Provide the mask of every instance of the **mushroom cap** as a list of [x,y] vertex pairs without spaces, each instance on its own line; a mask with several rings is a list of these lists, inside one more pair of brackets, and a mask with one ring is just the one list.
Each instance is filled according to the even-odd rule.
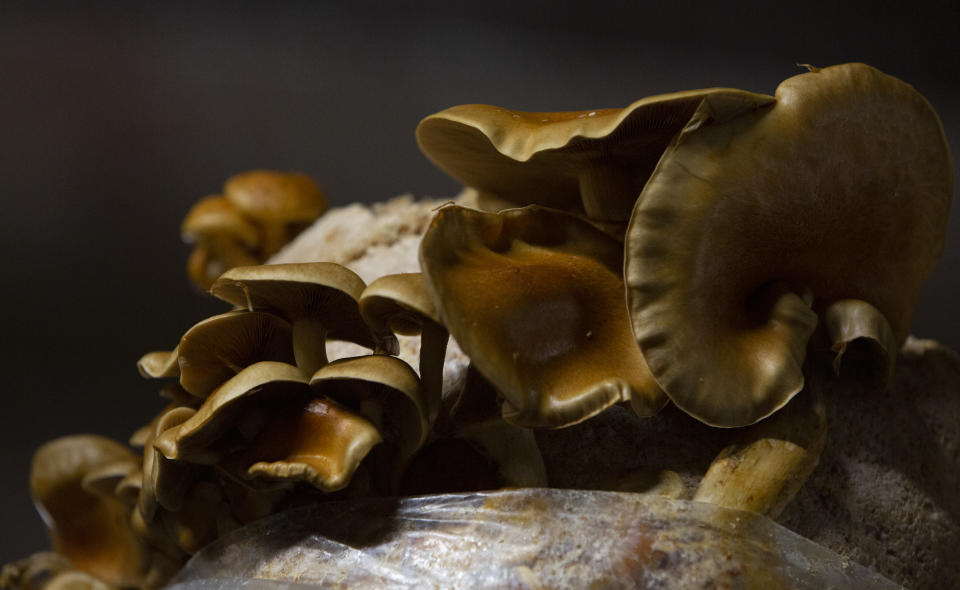
[[146,554],[144,548],[128,524],[128,507],[118,499],[86,491],[83,486],[84,477],[97,469],[120,462],[136,462],[135,454],[118,443],[95,435],[76,435],[56,439],[41,446],[34,454],[30,477],[30,490],[37,508],[51,532],[53,549],[66,557],[79,569],[115,586],[138,586],[146,567]]
[[281,264],[238,267],[226,271],[212,286],[211,293],[218,298],[247,309],[269,311],[282,316],[292,322],[304,317],[320,318],[332,338],[346,340],[371,348],[375,346],[371,333],[360,315],[357,302],[366,285],[358,275],[344,266],[327,262]]
[[[488,195],[519,204],[538,204],[579,212],[586,210],[589,217],[614,221],[626,221],[646,181],[671,139],[682,129],[704,99],[709,98],[717,105],[730,112],[749,110],[772,101],[772,97],[726,88],[712,88],[659,95],[643,98],[622,109],[545,113],[515,111],[489,105],[473,104],[456,106],[426,117],[417,127],[416,136],[421,150],[437,166],[462,183]],[[589,199],[601,201],[591,205]]]
[[250,476],[285,481],[302,481],[328,493],[345,488],[363,459],[381,439],[377,429],[369,421],[322,397],[313,397],[302,403],[292,405],[269,417],[265,426],[242,453],[245,464],[249,465],[247,472]]
[[301,370],[287,363],[263,361],[246,367],[215,390],[194,414],[177,427],[166,431],[154,441],[154,445],[167,459],[179,459],[194,460],[207,457],[205,451],[236,426],[239,416],[250,404],[261,403],[273,404],[309,394],[306,377]]
[[376,334],[384,334],[395,333],[403,335],[416,335],[421,333],[424,321],[440,322],[435,305],[429,295],[423,275],[419,273],[402,273],[379,277],[367,286],[358,298],[360,312],[366,322]]
[[951,197],[952,173],[949,153],[938,118],[926,100],[907,84],[863,64],[845,64],[794,76],[778,86],[775,106],[723,121],[714,120],[707,108],[701,109],[665,153],[637,203],[627,233],[625,274],[633,331],[657,381],[678,406],[696,418],[715,426],[742,426],[761,419],[777,410],[802,388],[805,350],[818,319],[810,308],[812,298],[818,309],[838,299],[859,299],[873,305],[888,320],[897,344],[905,339],[921,285],[941,252]]
[[327,207],[326,196],[318,184],[307,175],[296,172],[280,172],[260,170],[254,170],[235,175],[226,181],[223,192],[226,200],[243,213],[254,219],[272,222],[302,222],[311,221],[320,216]]
[[517,425],[535,427],[561,427],[583,421],[620,401],[630,401],[638,412],[647,416],[658,411],[667,400],[654,381],[630,331],[621,276],[622,244],[575,215],[534,206],[491,214],[452,206],[440,210],[423,238],[420,255],[421,266],[444,324],[476,367],[506,400],[503,417]]
[[177,346],[173,351],[153,351],[145,354],[138,360],[137,365],[138,370],[141,376],[145,378],[159,378],[178,377],[180,372],[179,361],[179,350]]
[[259,236],[257,228],[241,214],[237,207],[221,195],[206,196],[199,201],[190,209],[181,226],[181,232],[183,240],[188,243],[199,242],[206,242],[223,238],[235,240],[250,248],[256,247],[259,243]]
[[157,419],[143,452],[143,474],[142,487],[138,502],[138,508],[147,520],[152,520],[158,505],[173,512],[180,509],[184,495],[194,482],[193,466],[186,463],[169,459],[153,446],[153,442],[165,432],[177,427],[194,415],[195,409],[186,407],[174,407],[165,412]]
[[180,368],[180,382],[183,388],[195,396],[204,397],[245,368],[259,361],[274,361],[284,363],[292,363],[294,359],[291,330],[288,323],[276,315],[254,311],[234,311],[208,318],[196,324],[185,333],[178,346],[178,360]]
[[384,440],[397,446],[403,458],[409,458],[424,442],[429,432],[429,407],[423,393],[420,380],[410,366],[396,357],[375,354],[336,360],[318,370],[310,380],[310,387],[367,419],[377,428]]

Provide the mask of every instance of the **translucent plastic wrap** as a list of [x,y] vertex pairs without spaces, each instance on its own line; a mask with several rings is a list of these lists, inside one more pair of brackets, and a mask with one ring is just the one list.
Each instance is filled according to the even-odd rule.
[[493,492],[331,503],[306,506],[273,516],[234,532],[197,554],[173,582],[174,589],[291,588],[530,588],[611,589],[722,588],[766,590],[893,589],[901,587],[756,514],[726,509],[709,504],[624,493],[546,489],[525,489]]

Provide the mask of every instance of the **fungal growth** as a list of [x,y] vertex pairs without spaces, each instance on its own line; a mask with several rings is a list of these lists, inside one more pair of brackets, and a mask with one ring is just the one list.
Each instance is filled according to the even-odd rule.
[[652,96],[637,101],[624,109],[603,109],[588,111],[543,113],[515,111],[499,107],[478,104],[456,106],[426,117],[417,127],[417,139],[422,152],[440,168],[465,185],[479,191],[479,203],[494,202],[500,208],[535,204],[584,213],[594,221],[627,222],[637,198],[665,149],[697,110],[708,110],[714,119],[722,121],[773,103],[773,97],[728,88],[714,88]]
[[834,347],[841,356],[851,341],[873,340],[885,371],[906,336],[921,287],[942,250],[952,191],[950,156],[938,118],[926,100],[907,84],[860,63],[815,70],[786,80],[777,88],[775,105],[717,121],[708,110],[700,109],[665,153],[638,200],[627,232],[625,276],[632,329],[655,378],[678,407],[709,424],[728,427],[748,425],[776,411],[803,388],[803,367],[808,345]]
[[615,240],[572,214],[533,206],[491,214],[455,207],[441,209],[423,239],[420,252],[421,264],[441,319],[480,372],[504,398],[503,415],[509,422],[530,427],[563,427],[586,419],[619,402],[630,402],[641,415],[655,414],[667,400],[651,376],[628,328],[621,276],[622,246]]
[[[222,193],[198,202],[183,224],[184,237],[196,242],[188,276],[235,309],[195,323],[172,349],[146,353],[136,364],[143,377],[163,380],[164,407],[122,445],[90,434],[57,439],[37,450],[30,475],[31,494],[51,532],[53,549],[4,568],[2,582],[21,588],[160,588],[201,548],[246,524],[293,507],[331,500],[572,485],[556,467],[557,455],[587,457],[593,488],[694,500],[777,518],[814,472],[829,437],[830,389],[849,380],[872,394],[888,386],[922,285],[942,249],[952,190],[951,160],[936,113],[912,87],[863,64],[846,64],[807,72],[782,82],[774,97],[721,87],[645,97],[624,109],[529,114],[480,104],[455,107],[423,119],[415,132],[421,148],[439,167],[468,186],[478,209],[424,202],[412,224],[400,207],[384,207],[351,229],[346,266],[315,260],[284,264],[261,264],[327,208],[322,189],[303,174],[253,171],[229,179]],[[640,561],[671,567],[641,530],[631,539]],[[343,223],[317,241],[326,249],[343,241]],[[613,438],[628,439],[630,452],[603,454]],[[771,582],[736,570],[746,583],[766,588]],[[385,216],[395,235],[367,223]],[[575,448],[550,446],[567,433]],[[428,210],[434,218],[416,247]]]

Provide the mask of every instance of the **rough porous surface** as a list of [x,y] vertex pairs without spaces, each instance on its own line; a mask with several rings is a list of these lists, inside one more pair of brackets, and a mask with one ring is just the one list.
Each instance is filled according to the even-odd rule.
[[[910,339],[901,351],[893,384],[884,394],[869,394],[852,382],[836,381],[826,391],[829,437],[818,468],[778,520],[800,534],[915,590],[960,587],[960,492],[960,358],[932,341]],[[570,488],[635,490],[656,484],[660,470],[677,471],[690,497],[715,455],[729,442],[732,431],[707,427],[671,406],[653,418],[639,418],[626,407],[616,406],[590,421],[562,430],[537,432],[552,486]],[[442,200],[414,202],[408,195],[371,208],[360,205],[331,210],[270,262],[325,260],[347,265],[368,282],[386,274],[418,271],[417,250],[419,239]],[[451,339],[445,370],[444,389],[448,393],[460,386],[468,360]],[[416,368],[417,338],[403,340],[401,356]],[[364,352],[342,344],[331,344],[331,359]]]

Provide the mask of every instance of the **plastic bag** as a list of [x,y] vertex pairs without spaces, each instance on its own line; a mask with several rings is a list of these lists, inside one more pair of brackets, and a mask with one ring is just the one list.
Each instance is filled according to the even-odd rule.
[[194,556],[173,583],[175,590],[314,588],[531,588],[643,588],[719,588],[815,590],[901,588],[888,580],[756,514],[727,509],[710,504],[626,493],[548,489],[523,489],[492,492],[328,503],[301,507],[260,520],[225,537]]

